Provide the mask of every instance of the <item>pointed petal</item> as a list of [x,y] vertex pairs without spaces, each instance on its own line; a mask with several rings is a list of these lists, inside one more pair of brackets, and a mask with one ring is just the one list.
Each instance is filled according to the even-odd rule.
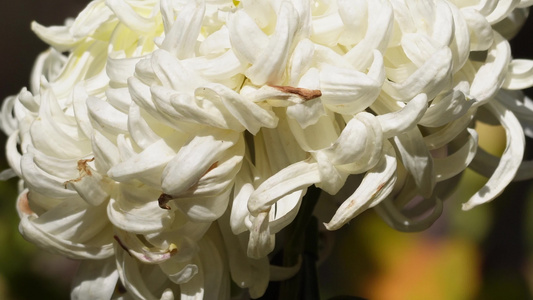
[[431,195],[435,185],[435,175],[432,157],[424,143],[423,137],[418,128],[413,128],[400,135],[394,137],[394,143],[399,153],[403,164],[411,175],[413,176],[417,186],[420,190],[421,195],[427,197]]
[[483,188],[482,188],[462,206],[463,210],[468,210],[480,204],[490,201],[502,193],[504,189],[513,179],[521,163],[524,154],[525,140],[522,129],[520,124],[512,112],[496,101],[490,101],[486,106],[493,115],[495,116],[505,129],[507,141],[506,146],[498,166]]
[[320,181],[320,175],[318,169],[318,164],[305,161],[300,161],[302,162],[295,163],[283,169],[266,180],[254,191],[250,197],[248,204],[248,208],[251,213],[256,215],[264,211],[268,211],[275,202],[282,197],[295,191],[303,189]]
[[324,224],[328,230],[334,230],[338,229],[365,210],[376,205],[387,196],[391,192],[396,180],[396,158],[392,146],[387,142],[384,150],[385,154],[377,165],[368,171],[360,185],[352,195],[342,203],[342,204],[337,210],[335,214],[329,222]]

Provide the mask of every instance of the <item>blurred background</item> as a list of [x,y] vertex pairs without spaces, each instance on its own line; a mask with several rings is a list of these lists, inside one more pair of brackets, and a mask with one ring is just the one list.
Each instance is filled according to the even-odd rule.
[[[401,233],[390,228],[372,211],[368,211],[337,232],[331,255],[319,268],[322,299],[340,295],[349,295],[372,299],[398,300],[434,299],[533,299],[533,189],[530,181],[513,183],[497,200],[467,212],[461,211],[460,207],[487,179],[467,170],[458,189],[446,203],[443,217],[427,231],[422,233]],[[0,299],[12,300],[41,299],[68,299],[71,279],[78,263],[42,251],[24,240],[18,232],[18,218],[15,208],[17,180],[0,182]],[[66,17],[75,17],[89,1],[83,0],[29,0],[7,1],[0,2],[0,42],[0,99],[18,92],[23,86],[27,86],[32,65],[37,54],[47,48],[30,30],[30,21],[35,20],[44,25],[62,25]],[[501,153],[506,142],[502,128],[480,124],[480,144],[491,153]],[[529,19],[521,33],[512,42],[514,58],[533,58],[533,19]],[[3,148],[0,152],[0,170],[7,168]],[[0,134],[0,144],[4,145],[6,137]]]

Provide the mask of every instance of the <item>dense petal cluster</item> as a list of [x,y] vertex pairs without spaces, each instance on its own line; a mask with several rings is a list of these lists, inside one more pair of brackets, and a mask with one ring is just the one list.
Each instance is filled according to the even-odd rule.
[[[270,266],[268,255],[274,250],[277,233],[289,225],[297,215],[307,189],[314,185],[331,195],[349,195],[332,200],[337,210],[324,224],[328,230],[336,230],[367,209],[374,207],[388,224],[403,231],[427,229],[441,213],[443,203],[467,166],[489,177],[488,183],[464,204],[465,210],[496,198],[513,179],[533,178],[533,162],[522,161],[526,135],[532,136],[533,104],[520,90],[533,85],[533,61],[512,58],[508,41],[520,28],[533,1],[459,0],[265,0],[247,1],[213,0],[176,1],[168,0],[96,0],[65,26],[46,27],[33,23],[34,32],[52,47],[37,58],[29,87],[4,101],[0,126],[9,135],[6,154],[11,167],[1,177],[18,176],[23,184],[17,204],[21,231],[26,239],[48,250],[83,261],[72,291],[72,298],[111,299],[126,295],[135,299],[228,299],[231,279],[254,298],[262,296],[270,280],[288,278],[298,269]],[[474,123],[479,119],[503,125],[508,142],[502,157],[494,157],[479,147]]]

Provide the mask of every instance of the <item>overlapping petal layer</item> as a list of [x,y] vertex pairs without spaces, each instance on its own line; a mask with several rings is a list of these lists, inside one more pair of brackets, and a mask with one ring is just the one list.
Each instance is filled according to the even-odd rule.
[[[533,86],[533,62],[512,58],[508,38],[518,30],[532,1],[364,0],[266,0],[256,1],[204,0],[182,1],[160,0],[94,0],[72,21],[63,26],[44,27],[34,22],[32,28],[51,48],[36,59],[29,88],[3,102],[0,127],[9,136],[6,153],[11,169],[0,174],[0,179],[18,175],[25,183],[17,204],[22,234],[33,243],[66,256],[99,262],[84,262],[75,281],[72,297],[123,298],[122,292],[135,299],[228,299],[231,279],[254,299],[264,294],[269,280],[292,277],[298,265],[284,269],[270,266],[268,256],[276,247],[276,235],[296,219],[308,187],[314,185],[332,195],[349,193],[325,223],[326,229],[336,230],[367,209],[374,207],[388,224],[401,230],[420,230],[429,227],[442,211],[442,203],[468,166],[491,178],[464,206],[465,210],[496,198],[513,178],[533,178],[530,161],[522,162],[525,135],[532,137],[533,104],[518,90]],[[505,128],[508,143],[501,158],[491,156],[477,146],[475,123],[488,115]]]

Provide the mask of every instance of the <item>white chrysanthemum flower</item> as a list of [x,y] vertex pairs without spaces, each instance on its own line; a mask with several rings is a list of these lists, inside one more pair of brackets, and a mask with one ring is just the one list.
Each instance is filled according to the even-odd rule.
[[[276,235],[296,219],[308,187],[314,185],[331,195],[348,193],[324,227],[336,230],[365,210],[374,206],[387,223],[401,230],[421,230],[432,224],[442,211],[442,202],[457,183],[459,176],[468,166],[491,178],[463,207],[467,209],[496,198],[512,179],[533,178],[532,162],[522,162],[525,135],[532,136],[532,101],[518,90],[533,86],[533,62],[512,58],[507,39],[517,32],[532,1],[288,0],[232,1],[96,0],[67,25],[47,28],[34,23],[34,32],[52,47],[36,60],[29,89],[23,89],[17,96],[6,99],[2,109],[1,127],[8,135],[7,156],[11,169],[1,174],[3,178],[16,175],[24,182],[17,206],[21,220],[20,231],[31,242],[62,255],[83,260],[72,293],[72,298],[122,298],[124,293],[135,299],[227,299],[230,294],[230,279],[256,299],[264,293],[270,280],[289,278],[299,267],[282,268],[270,265],[268,256],[275,249]],[[474,120],[490,117],[506,128],[507,146],[500,159],[478,148]]]

